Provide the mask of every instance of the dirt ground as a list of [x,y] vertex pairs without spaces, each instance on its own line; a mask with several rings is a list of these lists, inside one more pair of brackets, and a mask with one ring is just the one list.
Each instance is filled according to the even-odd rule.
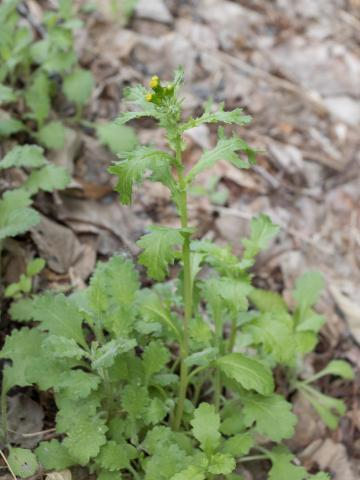
[[[306,359],[306,367],[310,372],[323,366],[332,358],[348,359],[358,371],[355,382],[323,380],[322,390],[346,401],[349,410],[336,431],[326,429],[311,408],[300,397],[294,398],[295,409],[302,417],[290,446],[309,470],[316,465],[333,474],[335,480],[355,480],[360,478],[360,229],[360,0],[140,0],[133,16],[126,26],[112,12],[107,0],[98,1],[98,10],[84,17],[85,25],[77,34],[76,45],[82,65],[91,69],[96,79],[96,88],[86,114],[89,120],[114,119],[123,108],[122,92],[125,85],[146,81],[154,74],[169,80],[178,64],[185,67],[184,105],[187,113],[198,112],[209,95],[229,108],[240,106],[254,118],[252,124],[238,131],[250,144],[261,149],[256,166],[249,171],[238,171],[232,165],[220,162],[200,180],[208,195],[200,198],[193,194],[191,202],[191,217],[200,235],[230,244],[240,252],[240,238],[248,232],[249,220],[255,213],[266,212],[281,228],[281,233],[268,251],[260,257],[255,270],[255,283],[282,292],[290,303],[289,293],[297,277],[306,270],[319,270],[325,275],[327,286],[318,309],[327,317],[316,352]],[[121,207],[113,190],[113,180],[105,169],[115,158],[84,128],[68,136],[65,151],[54,153],[52,160],[69,168],[73,175],[72,185],[62,194],[40,196],[36,203],[44,219],[25,241],[14,241],[14,253],[5,260],[6,281],[16,280],[34,249],[47,261],[47,267],[40,279],[39,287],[80,288],[85,285],[97,259],[108,257],[116,251],[126,251],[131,256],[137,253],[135,242],[150,223],[175,224],[176,216],[166,190],[151,182],[136,193],[134,206]],[[190,132],[185,157],[189,166],[198,159],[201,149],[214,145],[215,131],[210,127],[202,126]],[[44,430],[42,406],[21,395],[14,398],[33,420],[32,431]],[[162,134],[151,121],[142,121],[134,125],[141,142],[162,145]],[[262,480],[261,472],[248,471],[248,480]],[[29,2],[34,16],[42,9],[37,2]]]

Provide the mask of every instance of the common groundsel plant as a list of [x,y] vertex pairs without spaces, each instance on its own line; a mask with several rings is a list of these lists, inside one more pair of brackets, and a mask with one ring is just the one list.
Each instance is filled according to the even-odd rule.
[[[252,287],[250,272],[257,254],[267,246],[279,229],[263,214],[251,220],[250,236],[242,240],[243,252],[240,258],[233,254],[230,247],[222,248],[208,241],[196,240],[196,230],[189,224],[187,194],[198,174],[223,159],[240,168],[248,168],[254,163],[255,151],[236,135],[227,136],[223,128],[219,128],[217,145],[211,150],[203,153],[196,164],[187,171],[182,161],[182,153],[186,147],[183,134],[189,129],[205,123],[243,125],[251,120],[239,109],[225,112],[223,104],[216,110],[209,101],[200,117],[183,120],[179,94],[183,73],[179,69],[173,82],[165,85],[156,77],[151,78],[150,91],[139,85],[127,91],[129,101],[137,105],[137,110],[123,114],[117,121],[121,124],[142,117],[153,117],[165,131],[169,149],[165,150],[139,145],[133,151],[121,154],[121,160],[109,168],[118,178],[117,190],[124,205],[131,202],[133,185],[147,179],[162,183],[168,188],[179,215],[179,228],[153,226],[137,243],[143,249],[138,259],[154,282],[150,288],[141,288],[138,270],[127,256],[116,255],[107,262],[99,263],[87,289],[66,296],[49,292],[33,298],[23,298],[11,306],[10,313],[14,321],[28,324],[8,335],[0,356],[11,361],[3,370],[3,435],[6,440],[6,395],[13,386],[37,386],[40,390],[53,392],[57,408],[55,438],[40,443],[35,452],[10,446],[8,460],[15,474],[21,477],[33,475],[40,466],[46,470],[61,470],[74,465],[86,466],[101,480],[184,480],[241,479],[241,463],[266,461],[269,480],[325,480],[331,478],[325,473],[311,474],[294,462],[294,455],[281,443],[293,435],[297,419],[288,400],[277,391],[272,370],[281,368],[287,379],[287,392],[301,391],[330,428],[334,428],[345,409],[343,402],[320,393],[312,383],[324,375],[338,375],[351,380],[353,371],[345,361],[336,360],[310,378],[303,378],[301,370],[303,356],[314,349],[324,318],[313,309],[324,283],[318,273],[308,273],[299,279],[293,293],[296,308],[291,313],[280,295]],[[169,279],[169,268],[179,271]]]

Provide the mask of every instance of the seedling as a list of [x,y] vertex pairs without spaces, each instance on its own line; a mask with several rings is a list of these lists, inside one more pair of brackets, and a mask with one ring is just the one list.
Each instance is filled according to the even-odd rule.
[[179,215],[179,227],[153,226],[137,243],[143,249],[138,260],[153,281],[152,288],[141,288],[138,272],[130,259],[118,254],[105,263],[99,263],[87,289],[67,297],[49,292],[31,299],[22,299],[12,305],[10,312],[14,321],[34,325],[15,330],[8,336],[0,357],[12,360],[4,369],[3,398],[12,387],[36,385],[41,391],[52,390],[58,410],[56,418],[56,438],[41,443],[34,453],[9,446],[9,462],[16,475],[23,477],[34,474],[39,462],[45,470],[61,470],[74,465],[85,465],[101,480],[183,480],[240,479],[237,466],[244,462],[270,460],[268,480],[327,480],[326,473],[311,474],[293,462],[294,457],[281,442],[293,435],[297,419],[288,400],[276,392],[272,370],[278,366],[287,374],[289,390],[301,389],[329,427],[334,428],[346,408],[341,401],[325,396],[309,385],[322,375],[333,374],[352,379],[352,370],[346,362],[337,360],[311,378],[303,379],[301,373],[302,357],[316,346],[318,333],[325,320],[312,309],[323,287],[322,276],[310,272],[298,280],[294,293],[295,311],[290,312],[280,295],[255,288],[251,283],[251,269],[259,252],[268,246],[279,229],[263,214],[251,220],[250,236],[242,240],[243,250],[241,257],[234,255],[230,247],[222,248],[210,242],[196,239],[196,233],[188,218],[188,192],[199,173],[225,159],[239,168],[251,168],[256,152],[235,134],[229,135],[220,127],[216,147],[203,153],[191,170],[186,170],[181,157],[186,147],[183,135],[186,130],[204,123],[218,123],[241,126],[251,121],[239,108],[229,112],[221,105],[216,110],[210,102],[200,117],[183,120],[179,92],[184,74],[178,70],[172,83],[165,84],[157,77],[152,77],[149,90],[139,85],[128,89],[127,98],[138,106],[138,110],[125,113],[117,120],[120,125],[137,118],[152,116],[166,132],[168,150],[138,145],[133,151],[120,154],[121,160],[109,169],[118,179],[117,189],[122,203],[131,203],[134,183],[140,184],[145,178],[162,183],[168,188]]

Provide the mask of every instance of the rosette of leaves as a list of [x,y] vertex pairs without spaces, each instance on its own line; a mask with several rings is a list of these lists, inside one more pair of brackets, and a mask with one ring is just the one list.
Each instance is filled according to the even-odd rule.
[[[252,285],[250,270],[258,253],[269,245],[279,228],[263,213],[251,221],[249,237],[242,240],[243,252],[239,258],[230,248],[195,239],[195,230],[188,224],[187,193],[198,174],[221,160],[229,161],[239,168],[249,168],[254,161],[254,150],[235,134],[228,136],[220,128],[216,147],[204,153],[190,170],[186,170],[181,155],[186,147],[183,137],[185,131],[203,123],[247,124],[250,120],[239,108],[227,113],[222,104],[216,109],[209,102],[200,117],[183,120],[179,93],[183,72],[178,71],[172,84],[163,84],[157,76],[150,81],[151,91],[139,85],[128,90],[128,97],[139,109],[121,115],[119,123],[146,116],[155,118],[166,131],[169,149],[165,150],[139,145],[109,169],[118,177],[117,189],[124,204],[130,203],[134,186],[146,178],[162,183],[169,189],[180,218],[179,228],[160,226],[152,227],[137,241],[141,251],[138,260],[153,281],[150,288],[141,288],[136,267],[125,256],[116,256],[98,265],[87,289],[69,296],[48,293],[14,303],[10,310],[13,320],[31,325],[14,331],[6,340],[0,357],[12,361],[5,367],[3,393],[15,386],[35,385],[42,390],[52,390],[58,410],[56,421],[57,438],[40,444],[34,453],[27,452],[24,461],[35,469],[38,462],[46,470],[67,468],[73,465],[85,465],[101,479],[189,480],[238,479],[237,466],[238,462],[265,459],[271,462],[268,480],[328,480],[326,473],[311,474],[294,462],[294,455],[280,442],[292,437],[297,419],[288,400],[276,391],[272,369],[278,366],[288,373],[289,389],[302,391],[332,429],[345,409],[343,403],[319,393],[311,384],[321,376],[329,374],[352,379],[352,370],[346,362],[337,359],[313,377],[303,378],[299,369],[303,356],[315,347],[319,330],[325,320],[313,309],[324,283],[319,273],[309,273],[299,279],[294,292],[295,310],[291,312],[278,294],[257,289]],[[13,447],[10,451],[10,462],[16,474],[24,476],[18,460],[24,453]],[[168,279],[171,269],[177,274]]]

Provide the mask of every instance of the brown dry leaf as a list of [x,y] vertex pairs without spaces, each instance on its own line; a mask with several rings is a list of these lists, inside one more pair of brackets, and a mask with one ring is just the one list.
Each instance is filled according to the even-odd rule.
[[332,439],[327,438],[323,442],[319,441],[313,442],[301,455],[302,458],[311,458],[311,460],[317,463],[322,470],[330,471],[333,476],[334,480],[357,480],[348,457],[345,446],[339,443],[335,443]]
[[[342,293],[341,288],[334,282],[329,284],[329,289],[335,301],[345,316],[351,333],[354,339],[360,344],[360,306],[358,302]],[[355,293],[356,289],[354,288],[353,292]]]
[[137,17],[142,19],[151,20],[163,23],[172,23],[173,18],[164,1],[162,0],[139,0],[136,6],[135,13]]
[[54,472],[52,472],[46,475],[45,480],[72,480],[72,475],[70,470],[67,469],[65,470]]
[[[8,398],[8,433],[9,441],[13,444],[19,445],[23,448],[34,448],[42,438],[41,431],[43,427],[44,413],[43,408],[37,403],[22,393],[17,394]],[[35,433],[40,432],[38,435],[31,435]]]

